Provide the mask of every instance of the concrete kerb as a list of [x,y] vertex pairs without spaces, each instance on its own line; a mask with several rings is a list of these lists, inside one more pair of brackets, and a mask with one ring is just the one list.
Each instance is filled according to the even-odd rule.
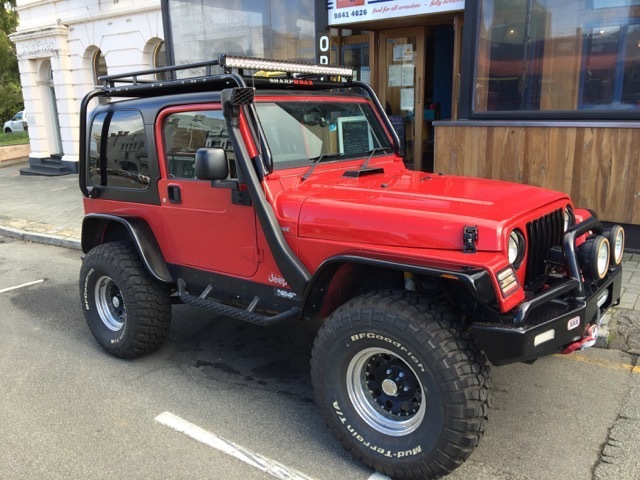
[[21,231],[10,227],[0,226],[0,235],[6,236],[12,238],[21,240],[27,242],[39,243],[77,250],[81,250],[81,244],[80,240],[60,237],[54,235]]
[[28,157],[23,157],[16,159],[12,159],[6,160],[0,159],[0,168],[12,166],[17,165],[27,164],[28,162]]
[[0,146],[0,167],[4,167],[26,162],[28,161],[30,146],[29,142],[24,144],[17,144]]

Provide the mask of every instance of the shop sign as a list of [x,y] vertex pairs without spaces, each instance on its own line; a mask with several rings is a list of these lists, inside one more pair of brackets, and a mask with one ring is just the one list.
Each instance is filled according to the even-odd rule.
[[330,31],[320,31],[316,33],[317,49],[317,63],[324,65],[328,65],[330,62]]
[[368,21],[375,21],[393,18],[464,10],[465,0],[329,0],[327,4],[328,8],[328,23],[332,26]]

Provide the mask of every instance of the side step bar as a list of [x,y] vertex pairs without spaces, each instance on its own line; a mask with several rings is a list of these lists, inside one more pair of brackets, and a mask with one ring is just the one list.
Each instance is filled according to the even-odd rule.
[[271,326],[286,320],[297,317],[300,313],[300,307],[295,307],[274,316],[268,316],[259,314],[252,311],[255,307],[257,302],[255,298],[250,306],[250,310],[243,309],[226,305],[211,299],[207,298],[212,289],[211,285],[207,287],[201,296],[195,296],[186,292],[186,283],[180,277],[177,282],[179,296],[182,301],[189,304],[206,309],[213,312],[234,318],[250,323],[261,326]]

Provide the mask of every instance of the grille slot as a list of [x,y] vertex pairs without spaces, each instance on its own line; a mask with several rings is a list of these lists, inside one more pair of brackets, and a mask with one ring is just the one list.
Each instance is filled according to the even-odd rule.
[[525,288],[534,287],[538,280],[545,275],[545,264],[544,262],[547,251],[554,246],[561,246],[563,237],[564,218],[562,209],[558,209],[527,224],[528,244],[528,252],[526,268]]

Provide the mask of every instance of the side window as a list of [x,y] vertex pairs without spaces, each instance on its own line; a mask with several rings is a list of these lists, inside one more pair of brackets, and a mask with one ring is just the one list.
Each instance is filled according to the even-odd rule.
[[171,178],[195,179],[194,163],[195,153],[199,148],[221,148],[225,150],[229,166],[230,178],[237,178],[235,159],[235,154],[228,134],[225,120],[221,110],[211,110],[207,111],[189,111],[170,114],[164,120],[162,125],[167,168]]
[[150,181],[148,149],[142,116],[138,111],[116,111],[100,113],[93,119],[89,143],[89,173],[91,182],[95,185],[139,189],[144,189],[148,188]]

